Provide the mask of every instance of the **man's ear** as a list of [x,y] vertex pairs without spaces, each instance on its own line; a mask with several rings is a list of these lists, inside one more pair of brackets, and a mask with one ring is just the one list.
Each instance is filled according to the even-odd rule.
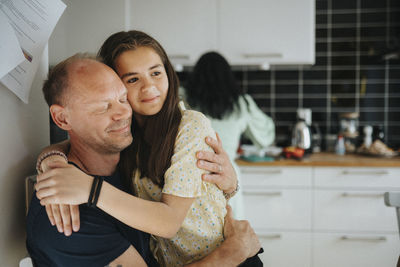
[[71,127],[69,123],[67,111],[65,108],[59,105],[55,104],[54,104],[50,106],[50,113],[53,120],[56,125],[62,129],[67,131],[71,129]]

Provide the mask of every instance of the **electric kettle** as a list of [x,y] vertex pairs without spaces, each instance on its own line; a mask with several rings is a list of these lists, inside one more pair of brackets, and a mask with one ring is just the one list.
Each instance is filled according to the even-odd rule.
[[298,109],[297,112],[297,116],[298,120],[294,127],[293,126],[292,137],[292,146],[304,149],[307,153],[307,151],[311,152],[312,146],[312,142],[311,121],[311,109]]

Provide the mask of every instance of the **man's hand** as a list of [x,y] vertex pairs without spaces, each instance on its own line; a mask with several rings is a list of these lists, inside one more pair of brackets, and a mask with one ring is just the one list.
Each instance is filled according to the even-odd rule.
[[230,245],[236,256],[240,257],[244,260],[257,254],[261,247],[259,240],[251,226],[249,222],[245,220],[235,220],[233,217],[233,213],[231,207],[227,204],[227,213],[225,219],[224,232],[225,242],[229,242]]
[[256,234],[247,221],[239,221],[234,219],[231,208],[228,204],[227,209],[227,213],[225,218],[224,233],[225,241],[207,256],[200,260],[187,265],[189,267],[209,267],[232,266],[238,266],[248,258],[257,254],[261,246]]
[[203,180],[209,182],[216,184],[221,190],[228,194],[232,193],[236,189],[237,185],[237,178],[236,173],[231,163],[228,155],[222,147],[222,143],[220,139],[218,134],[216,134],[217,140],[210,137],[206,137],[206,143],[213,149],[215,153],[206,151],[200,151],[196,153],[197,160],[197,166],[212,173],[202,175]]

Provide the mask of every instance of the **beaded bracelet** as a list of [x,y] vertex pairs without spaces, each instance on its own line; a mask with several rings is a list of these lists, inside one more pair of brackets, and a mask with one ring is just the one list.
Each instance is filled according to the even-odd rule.
[[51,156],[56,155],[60,156],[64,158],[67,163],[68,161],[67,156],[62,152],[54,150],[43,154],[37,161],[36,165],[36,169],[38,173],[39,174],[43,173],[43,171],[41,167],[42,162],[47,158]]
[[238,181],[237,181],[235,190],[230,193],[227,193],[223,192],[224,197],[225,195],[226,200],[228,200],[234,196],[239,190],[240,189]]

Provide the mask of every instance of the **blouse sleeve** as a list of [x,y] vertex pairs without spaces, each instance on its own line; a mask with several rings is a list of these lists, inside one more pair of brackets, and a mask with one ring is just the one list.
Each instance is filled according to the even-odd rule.
[[242,101],[241,108],[243,112],[247,113],[247,126],[244,135],[248,138],[255,144],[261,147],[265,147],[269,145],[274,141],[275,137],[275,126],[273,120],[262,111],[259,108],[251,96],[246,94],[242,100],[245,100],[248,102]]
[[206,171],[199,169],[196,165],[197,160],[195,155],[197,151],[213,151],[205,142],[205,137],[208,136],[215,137],[215,133],[211,126],[210,121],[201,113],[190,110],[186,110],[183,115],[176,139],[174,150],[174,154],[171,159],[171,166],[166,172],[164,178],[165,183],[161,193],[169,194],[181,197],[198,197],[205,193],[206,187],[201,177]]

